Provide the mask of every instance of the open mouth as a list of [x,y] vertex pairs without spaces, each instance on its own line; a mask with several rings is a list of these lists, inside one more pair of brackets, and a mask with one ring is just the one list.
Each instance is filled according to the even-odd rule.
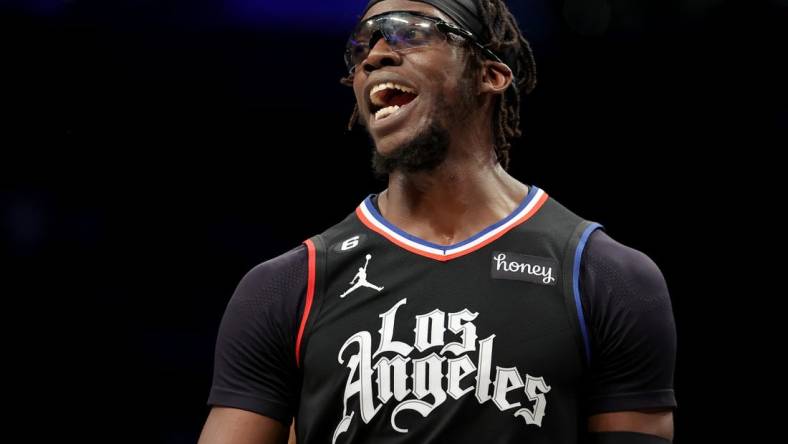
[[400,110],[415,99],[419,95],[415,89],[399,84],[391,82],[376,85],[370,92],[370,110],[376,122],[388,117]]

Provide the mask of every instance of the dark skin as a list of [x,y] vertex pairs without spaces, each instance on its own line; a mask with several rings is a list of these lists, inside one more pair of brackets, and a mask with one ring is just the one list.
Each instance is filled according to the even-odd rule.
[[[486,60],[480,68],[474,101],[476,108],[473,112],[463,112],[442,121],[451,134],[447,159],[433,170],[410,173],[395,171],[389,175],[388,186],[380,195],[378,202],[383,216],[398,228],[427,241],[442,245],[449,245],[463,241],[510,214],[526,196],[529,188],[507,173],[496,160],[493,144],[492,115],[496,97],[504,92],[512,81],[512,71],[504,64]],[[360,120],[367,128],[379,153],[384,156],[411,140],[428,126],[433,115],[443,114],[441,107],[458,107],[461,103],[458,79],[464,74],[466,60],[463,48],[447,43],[395,52],[381,39],[374,46],[362,66],[357,68],[353,86],[358,103]],[[278,444],[295,443],[295,428],[259,414],[232,408],[214,407],[208,417],[198,444]],[[588,430],[593,432],[614,431],[640,432],[673,439],[673,411],[657,410],[653,411],[627,411],[593,415],[588,418]],[[419,95],[405,110],[378,123],[370,113],[369,88],[382,81],[397,82],[416,89]],[[406,0],[387,0],[372,7],[363,18],[394,10],[418,11],[451,22],[449,18],[430,5]]]

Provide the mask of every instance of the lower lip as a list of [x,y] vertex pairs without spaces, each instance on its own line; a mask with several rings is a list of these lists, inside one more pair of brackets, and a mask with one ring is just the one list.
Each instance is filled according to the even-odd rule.
[[369,129],[378,131],[392,128],[403,121],[419,99],[419,95],[413,100],[402,106],[396,111],[383,119],[377,120],[373,114],[371,115]]

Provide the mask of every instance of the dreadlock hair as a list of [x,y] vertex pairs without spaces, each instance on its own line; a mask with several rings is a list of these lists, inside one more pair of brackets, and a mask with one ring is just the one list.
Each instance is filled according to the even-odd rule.
[[[520,123],[521,91],[528,94],[536,87],[537,73],[531,46],[522,33],[516,21],[503,0],[478,0],[482,22],[485,28],[486,42],[485,47],[497,54],[511,54],[510,59],[514,65],[510,67],[516,75],[509,91],[499,97],[492,118],[494,137],[494,147],[497,159],[505,170],[509,170],[511,141],[521,136]],[[485,59],[483,53],[467,41],[465,46],[471,50],[473,59],[470,63],[479,67]],[[358,120],[358,108],[356,104],[348,124],[348,130],[352,130]],[[344,85],[352,86],[355,74],[351,73],[339,81]]]

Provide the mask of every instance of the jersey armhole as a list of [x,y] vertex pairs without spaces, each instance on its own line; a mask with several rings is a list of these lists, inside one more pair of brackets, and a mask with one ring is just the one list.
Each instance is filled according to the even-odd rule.
[[319,291],[323,277],[322,267],[325,262],[322,257],[324,251],[322,238],[318,235],[302,241],[307,246],[308,258],[308,272],[307,285],[303,312],[299,324],[295,347],[296,367],[300,369],[303,364],[302,357],[310,336],[312,326],[319,310],[320,300]]
[[580,292],[580,274],[582,257],[590,236],[596,229],[604,229],[604,226],[598,223],[584,220],[578,224],[571,236],[564,259],[564,296],[570,314],[571,326],[575,329],[579,352],[585,365],[589,365],[592,358],[588,325],[582,304]]

